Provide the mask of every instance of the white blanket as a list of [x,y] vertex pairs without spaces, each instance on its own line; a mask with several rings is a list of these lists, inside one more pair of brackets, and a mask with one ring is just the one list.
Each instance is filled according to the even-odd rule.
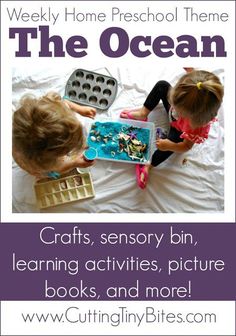
[[[224,124],[223,107],[221,107],[217,121],[212,125],[209,137],[203,144],[195,145],[189,152],[182,154],[174,154],[162,164],[151,171],[147,188],[143,191],[137,187],[134,164],[97,160],[95,165],[90,169],[96,194],[95,198],[71,203],[49,208],[42,212],[83,213],[189,213],[224,212]],[[141,107],[149,92],[157,81],[161,79],[168,80],[172,85],[185,72],[181,69],[169,68],[143,69],[139,67],[121,68],[115,66],[110,68],[90,69],[117,78],[119,85],[118,93],[115,101],[107,112],[99,113],[99,117],[117,117],[124,108],[132,108]],[[35,69],[27,68],[13,69],[12,92],[13,111],[17,108],[17,104],[21,96],[26,93],[32,93],[38,97],[50,91],[56,91],[63,95],[66,81],[75,68],[70,68],[68,64],[62,69],[45,68]],[[37,208],[33,185],[36,180],[17,166],[14,160],[12,172],[13,176],[12,203],[13,213],[29,213],[41,211]],[[158,126],[168,128],[168,120],[162,104],[149,115],[149,121],[153,121]],[[224,72],[220,69],[206,69],[214,72],[223,80]],[[81,117],[82,122],[86,125],[86,118]]]

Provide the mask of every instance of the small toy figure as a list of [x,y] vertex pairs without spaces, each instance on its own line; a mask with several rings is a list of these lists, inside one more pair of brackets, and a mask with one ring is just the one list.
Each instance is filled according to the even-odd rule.
[[81,176],[75,176],[74,179],[76,186],[81,186],[83,183]]
[[157,127],[156,132],[156,138],[159,139],[165,139],[167,137],[167,133],[163,128],[159,127]]
[[185,166],[189,165],[188,164],[188,159],[186,158],[185,157],[182,161],[182,165]]

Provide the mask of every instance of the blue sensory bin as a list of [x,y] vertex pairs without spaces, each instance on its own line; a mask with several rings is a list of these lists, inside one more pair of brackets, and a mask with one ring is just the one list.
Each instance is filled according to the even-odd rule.
[[154,125],[153,123],[134,120],[126,119],[119,119],[117,120],[108,119],[92,122],[87,139],[87,144],[90,148],[94,148],[97,152],[97,159],[125,162],[128,163],[135,163],[146,164],[150,162],[154,147]]

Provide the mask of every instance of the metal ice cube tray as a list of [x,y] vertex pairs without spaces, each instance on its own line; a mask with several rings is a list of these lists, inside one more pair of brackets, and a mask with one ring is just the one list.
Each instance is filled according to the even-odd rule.
[[72,173],[62,175],[62,178],[56,179],[57,180],[47,178],[40,180],[34,185],[37,202],[38,207],[41,209],[50,207],[71,202],[85,199],[90,198],[95,196],[92,180],[89,172],[83,173],[73,169]]
[[69,98],[72,101],[79,104],[93,107],[99,110],[104,111],[108,109],[111,105],[116,97],[117,91],[117,81],[115,78],[98,73],[92,71],[81,69],[77,69],[72,73],[67,82],[65,90],[65,96]]

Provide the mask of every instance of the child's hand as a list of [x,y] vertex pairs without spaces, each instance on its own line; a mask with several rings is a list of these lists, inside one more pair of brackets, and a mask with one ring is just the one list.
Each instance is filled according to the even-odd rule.
[[66,105],[74,111],[80,114],[80,115],[94,119],[96,114],[96,109],[88,106],[84,106],[76,104],[75,103],[68,100],[65,100]]
[[94,119],[96,114],[96,109],[88,106],[80,106],[80,110],[79,113],[83,116],[88,117]]
[[183,69],[188,73],[193,71],[195,69],[191,67],[184,67]]
[[173,142],[168,139],[158,139],[156,142],[157,148],[161,150],[162,151],[170,151],[178,153],[183,153],[190,150],[193,147],[194,143],[186,139],[182,142],[177,143]]
[[171,149],[173,142],[167,139],[158,139],[156,142],[156,144],[157,148],[161,150],[162,151],[166,151],[171,150]]
[[75,165],[75,167],[84,168],[86,168],[93,165],[95,162],[95,160],[91,161],[86,161],[84,158],[83,154],[79,154],[76,158],[76,159],[73,160],[73,165]]

